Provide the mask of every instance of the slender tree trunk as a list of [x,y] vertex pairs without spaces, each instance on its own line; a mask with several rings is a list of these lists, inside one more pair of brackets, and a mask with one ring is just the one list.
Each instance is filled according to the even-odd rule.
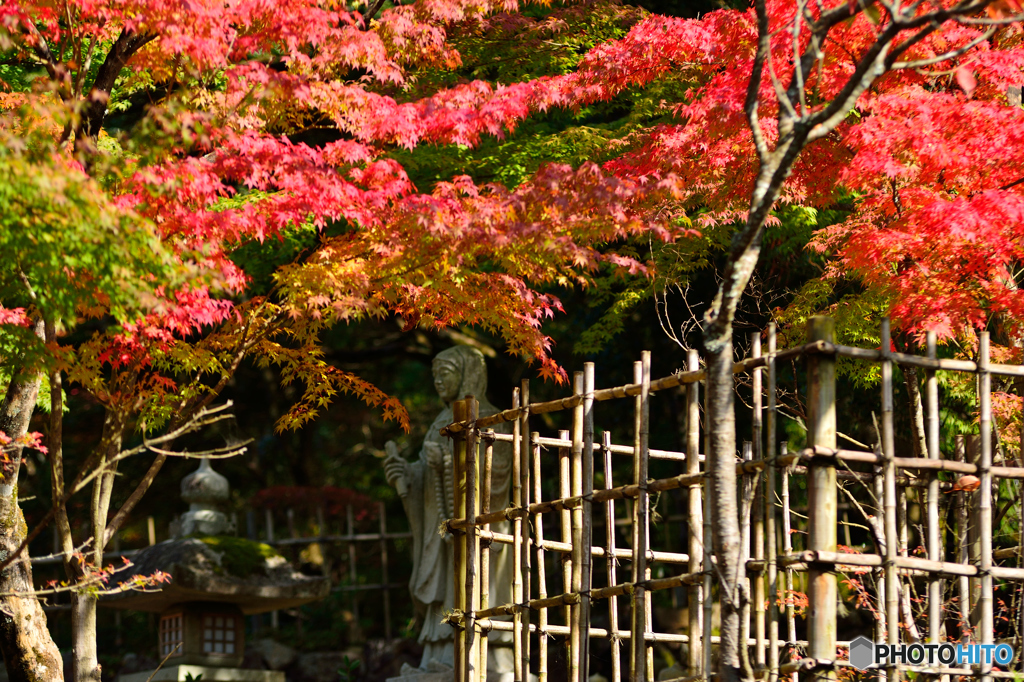
[[707,372],[709,399],[710,460],[707,467],[711,478],[714,544],[717,561],[721,608],[719,682],[734,682],[740,679],[740,628],[741,596],[738,588],[741,577],[740,566],[740,533],[738,517],[736,466],[733,366],[733,348],[730,342],[707,356]]
[[[112,488],[116,471],[114,459],[120,450],[125,426],[125,414],[116,407],[107,407],[100,447],[99,465],[106,470],[94,481],[91,505],[93,543],[91,557],[92,569],[76,570],[77,566],[70,566],[70,579],[76,580],[87,576],[89,571],[102,569],[107,524]],[[101,682],[101,667],[98,660],[97,643],[97,596],[91,591],[74,593],[72,606],[73,626],[73,682]]]
[[[38,600],[33,594],[34,588],[30,561],[26,551],[0,573],[0,593],[26,595],[0,597],[0,647],[11,682],[63,681],[63,664],[61,656],[48,631],[46,617]],[[18,501],[17,485],[21,459],[21,449],[9,453],[8,459],[0,465],[0,557],[6,558],[18,550],[28,531]],[[23,437],[27,432],[40,387],[41,375],[37,372],[21,376],[16,372],[12,378],[0,411],[0,429],[14,439]],[[41,321],[34,326],[37,334],[43,337],[43,326]]]
[[924,413],[918,376],[916,368],[901,365],[910,402],[915,445],[915,454],[919,457],[927,457],[927,447],[924,418]]
[[101,668],[98,662],[96,618],[97,614],[97,597],[91,592],[80,592],[73,595],[72,608],[72,627],[73,645],[72,662],[75,682],[101,682]]

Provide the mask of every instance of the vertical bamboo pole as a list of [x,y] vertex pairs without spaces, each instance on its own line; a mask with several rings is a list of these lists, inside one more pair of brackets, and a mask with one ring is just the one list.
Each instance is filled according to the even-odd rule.
[[[792,599],[792,593],[795,589],[794,571],[788,564],[785,569],[785,583],[787,590],[786,606],[787,630],[787,645],[790,661],[797,659],[796,642],[795,609]],[[782,485],[782,501],[783,547],[785,554],[793,552],[792,535],[791,510],[789,488],[790,471],[787,467],[783,472]],[[786,456],[788,452],[788,442],[782,442],[780,448],[780,456]],[[791,674],[792,682],[797,682],[797,672]]]
[[383,586],[383,599],[384,615],[385,637],[388,642],[392,639],[391,614],[391,607],[388,570],[388,546],[386,518],[386,511],[384,503],[381,500],[378,504],[381,560],[381,579]]
[[[584,673],[585,663],[582,657],[583,652],[584,628],[589,624],[583,618],[582,598],[570,608],[571,616],[569,646],[570,682],[580,682],[586,679]],[[571,493],[573,497],[583,495],[583,425],[584,407],[582,402],[573,408],[572,414]],[[572,511],[572,576],[571,591],[578,594],[582,594],[584,564],[583,543],[583,505],[576,505]],[[576,397],[584,394],[584,377],[582,372],[575,372],[573,379],[573,392]]]
[[[347,548],[349,575],[350,581],[353,586],[358,585],[357,564],[357,554],[356,545],[353,539],[355,534],[354,509],[349,503],[346,507],[346,526],[348,538]],[[322,508],[318,508],[317,512],[318,534],[323,562],[324,575],[330,577],[327,555],[326,546],[322,539],[325,534],[325,529]],[[359,591],[352,591],[352,606],[354,629],[359,631],[360,609]]]
[[[704,594],[703,585],[691,584],[688,595],[689,675],[694,677],[702,673],[702,646],[710,647],[710,643],[702,641],[703,617],[702,613]],[[704,549],[703,522],[703,504],[700,483],[695,480],[688,487],[688,516],[689,536],[688,551],[689,555],[688,572],[693,574],[702,570],[702,558]],[[686,451],[687,474],[692,476],[700,473],[699,453],[700,421],[699,406],[699,383],[694,382],[686,385],[686,426],[687,430]],[[694,349],[689,349],[687,356],[687,371],[694,372],[699,369],[698,352]]]
[[466,399],[468,418],[473,424],[466,435],[465,479],[466,483],[465,498],[467,525],[463,536],[465,548],[465,591],[467,608],[465,612],[466,656],[467,682],[477,682],[480,678],[479,662],[480,658],[480,638],[476,630],[475,613],[479,608],[479,546],[477,530],[475,525],[480,496],[477,455],[479,433],[475,425],[478,414],[478,401],[470,394]]
[[[524,592],[523,588],[524,566],[523,557],[524,553],[529,554],[527,546],[523,542],[522,531],[523,527],[522,518],[518,516],[513,520],[513,604],[524,604]],[[521,419],[516,419],[513,425],[512,495],[512,505],[521,510],[524,506],[523,484],[524,480],[522,471],[524,459],[523,455],[524,449],[521,439]],[[523,631],[523,613],[518,608],[513,615],[513,652],[514,660],[513,669],[515,682],[523,682],[524,652],[523,642],[524,636],[528,638],[528,630]],[[520,408],[520,387],[513,388],[512,409]]]
[[[547,598],[545,554],[542,546],[544,539],[543,516],[540,512],[534,515],[534,526],[537,540],[536,545],[536,554],[538,582],[538,599]],[[538,620],[538,682],[547,682],[548,676],[548,644],[547,639],[548,609],[540,609]],[[543,502],[542,486],[541,455],[541,447],[538,441],[540,434],[534,431],[531,435],[531,450],[533,466],[533,476],[534,498],[537,503]],[[530,394],[526,393],[523,401],[528,401]]]
[[[993,501],[992,454],[991,375],[989,371],[990,340],[988,332],[980,332],[978,362],[980,455],[979,468],[980,488],[978,492],[979,502],[979,529],[981,544],[980,560],[981,592],[979,600],[981,624],[980,640],[983,645],[994,643],[993,579],[991,571],[993,565],[992,542],[994,531],[992,513]],[[981,680],[987,682],[991,679],[992,662],[982,661]]]
[[[571,448],[559,447],[559,497],[563,499],[571,496]],[[560,553],[559,557],[562,563],[562,594],[568,593],[572,591],[573,556],[569,553]],[[572,512],[566,508],[560,512],[561,530],[561,542],[572,544]],[[563,608],[565,625],[571,627],[572,621],[572,609],[569,605]],[[568,636],[565,640],[566,652],[566,660],[571,662],[571,640]],[[565,441],[570,439],[570,432],[566,430],[559,430],[559,440]]]
[[[836,653],[837,585],[835,572],[813,564],[808,571],[808,655],[812,658],[833,660]],[[835,466],[828,464],[818,464],[813,460],[808,469],[808,507],[809,511],[807,548],[812,551],[835,552],[837,543],[837,482]],[[836,447],[835,381],[835,360],[833,356],[815,354],[808,357],[808,446]],[[822,341],[832,344],[834,335],[834,321],[830,318],[817,316],[808,321],[807,342]],[[820,681],[835,681],[836,675],[832,668],[815,669],[814,678]]]
[[[490,505],[493,465],[493,431],[483,436],[485,444],[482,482],[480,500],[480,505],[481,514],[487,514],[490,510]],[[491,544],[490,540],[478,540],[480,547],[480,574],[479,585],[481,610],[490,608],[490,601],[489,591],[490,585],[490,564]],[[486,635],[481,634],[479,638],[479,680],[487,681],[487,660],[488,639]],[[490,531],[490,523],[483,525],[485,531]]]
[[[467,634],[468,612],[471,608],[466,590],[466,541],[467,533],[463,533],[461,537],[456,536],[454,544],[454,577],[455,609],[463,613],[462,625],[456,629],[454,643],[455,682],[469,682],[469,673],[467,663]],[[454,499],[454,518],[466,518],[467,504],[467,471],[466,464],[467,454],[466,433],[458,433],[453,437]],[[453,421],[460,422],[468,419],[468,410],[466,401],[458,400],[453,403]]]
[[[929,370],[926,374],[925,386],[927,454],[929,459],[937,460],[941,458],[939,447],[939,430],[940,422],[937,379],[935,370]],[[938,474],[932,473],[928,483],[927,499],[928,555],[931,561],[940,561],[944,559],[940,537],[939,505],[940,495]],[[940,644],[942,613],[943,582],[939,574],[931,574],[928,590],[929,643]],[[929,331],[926,335],[926,352],[929,359],[937,359],[936,336],[935,332]]]
[[[531,500],[530,451],[528,440],[529,428],[529,408],[530,392],[529,381],[524,379],[521,384],[519,402],[522,410],[515,426],[517,430],[516,436],[520,446],[521,506],[524,510],[528,508]],[[519,527],[522,536],[521,545],[521,574],[523,579],[521,603],[528,602],[531,598],[531,578],[530,529],[529,519],[525,517],[518,517]],[[528,682],[530,675],[530,659],[531,655],[530,624],[531,615],[529,610],[524,609],[517,612],[521,619],[522,641],[521,663],[522,671],[522,682]]]
[[[968,494],[962,491],[955,492],[957,518],[958,548],[958,563],[965,564],[970,563],[969,538],[969,521],[970,517],[967,504]],[[962,642],[970,642],[971,594],[971,579],[965,576],[961,576],[958,581],[960,621],[960,637]],[[957,461],[966,463],[966,441],[964,435],[956,435],[955,440],[955,452]]]
[[[751,582],[749,572],[746,567],[751,556],[752,534],[751,530],[752,514],[754,508],[753,499],[756,482],[755,474],[744,471],[738,478],[739,501],[740,550],[739,565],[742,572],[737,582],[742,586],[744,597],[750,600],[751,590]],[[741,654],[741,661],[745,655],[749,662],[750,648],[749,644],[751,619],[749,608],[746,617],[741,617],[739,643],[743,650]],[[745,463],[752,461],[753,453],[752,441],[742,441],[742,459]]]
[[769,604],[768,627],[768,640],[769,644],[768,657],[768,682],[777,682],[779,664],[778,627],[779,610],[778,605],[777,543],[776,532],[776,468],[775,455],[777,432],[777,422],[776,367],[774,355],[776,348],[776,336],[775,323],[770,323],[767,332],[768,357],[767,362],[768,376],[767,437],[764,457],[767,461],[765,491],[763,496],[766,522],[766,542],[768,550],[767,563],[768,596]]
[[[617,560],[615,556],[616,544],[616,518],[613,500],[608,500],[605,504],[605,527],[607,552],[606,556],[607,564],[607,585],[612,586],[617,585]],[[608,600],[609,618],[609,629],[611,640],[612,666],[612,680],[622,680],[621,663],[621,641],[619,633],[618,598],[613,596]],[[611,441],[611,434],[608,430],[602,433],[602,449],[605,484],[606,489],[611,489],[613,484]]]
[[[1018,591],[1017,637],[1015,650],[1017,663],[1024,668],[1024,585],[1018,585],[1014,588]],[[1019,523],[1018,534],[1018,549],[1017,566],[1020,567],[1024,556],[1024,523]],[[1019,506],[1020,510],[1018,520],[1024,520],[1024,481],[1018,481]],[[1019,448],[1018,460],[1019,466],[1024,466],[1024,427],[1020,431],[1018,444]],[[1024,377],[1017,377],[1014,381],[1018,396],[1024,398]]]
[[[882,422],[882,446],[883,456],[884,500],[885,564],[885,587],[887,634],[887,644],[892,645],[898,644],[900,638],[899,629],[899,579],[895,562],[898,555],[899,539],[897,524],[897,505],[896,474],[894,461],[893,398],[893,367],[891,356],[890,323],[888,318],[883,318],[881,326]],[[890,682],[900,679],[898,667],[890,664],[888,675]]]
[[[709,502],[703,509],[703,552],[701,569],[703,574],[703,628],[702,632],[703,650],[703,662],[702,669],[705,679],[709,679],[713,673],[712,658],[712,636],[713,614],[712,583],[714,541],[713,528],[713,507],[710,503],[711,497],[711,485],[710,480],[706,475],[703,480],[703,498]],[[705,425],[709,417],[709,392],[706,380],[703,384],[705,400],[704,409]],[[706,428],[704,441],[705,458],[710,451],[710,434]],[[707,470],[707,460],[705,460],[705,473]]]
[[[275,541],[274,523],[272,511],[269,507],[264,510],[266,538],[267,545],[274,545]],[[278,610],[273,610],[270,614],[271,628],[276,631],[279,627],[279,614]]]
[[[880,642],[887,641],[887,632],[885,576],[885,567],[874,569],[873,573],[876,583],[877,601],[879,605],[876,624],[875,641]],[[873,468],[874,475],[872,482],[873,492],[877,507],[876,512],[877,519],[882,519],[884,535],[884,502],[885,496],[884,469],[882,465],[876,464]],[[879,680],[884,680],[886,676],[885,669],[880,669],[878,675]],[[876,456],[882,452],[880,443],[875,446]],[[884,553],[884,548],[880,548],[880,552]]]
[[649,496],[647,492],[648,464],[649,395],[650,387],[650,351],[644,351],[640,362],[634,364],[634,383],[641,384],[641,393],[635,398],[634,423],[634,482],[640,489],[634,505],[633,524],[633,582],[635,586],[633,593],[631,639],[632,666],[631,679],[637,682],[653,679],[653,666],[648,666],[649,660],[645,636],[648,630],[649,595],[643,585],[648,578],[647,558],[649,517]]
[[585,682],[589,679],[589,631],[592,607],[590,593],[592,582],[593,501],[594,471],[594,414],[595,366],[593,362],[586,362],[584,366],[583,388],[584,400],[582,407],[583,426],[582,437],[583,442],[582,465],[582,534],[581,551],[582,555],[580,615],[582,636],[580,656],[581,666],[581,679]]
[[[765,667],[767,660],[765,648],[766,632],[766,612],[765,571],[762,567],[757,573],[753,591],[755,622],[755,657],[756,665],[761,668]],[[764,492],[760,484],[760,474],[752,474],[754,486],[753,517],[753,559],[760,561],[759,565],[764,566],[765,552],[765,519]],[[762,370],[756,367],[752,372],[752,458],[759,461],[763,459],[762,436]],[[751,334],[751,358],[761,358],[761,340],[759,331]]]

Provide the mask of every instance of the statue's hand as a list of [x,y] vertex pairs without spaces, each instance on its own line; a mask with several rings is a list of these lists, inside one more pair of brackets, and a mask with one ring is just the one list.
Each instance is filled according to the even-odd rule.
[[404,497],[408,492],[408,485],[407,481],[409,473],[409,463],[399,455],[397,445],[392,441],[386,441],[385,446],[386,456],[384,460],[384,464],[385,476],[388,483],[397,489],[400,496]]
[[440,444],[433,442],[424,442],[423,450],[427,464],[435,469],[439,469],[443,466],[444,460],[444,451]]

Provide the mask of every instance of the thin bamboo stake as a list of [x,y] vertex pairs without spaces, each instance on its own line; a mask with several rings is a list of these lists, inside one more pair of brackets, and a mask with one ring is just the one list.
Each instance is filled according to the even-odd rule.
[[[464,432],[453,434],[453,481],[454,513],[461,518],[465,518],[467,510],[467,471],[466,464],[467,454],[466,437]],[[471,608],[467,597],[466,580],[467,535],[463,535],[461,539],[457,538],[454,544],[454,583],[455,609],[465,614]],[[469,682],[467,659],[467,630],[464,625],[456,629],[454,640],[455,682]],[[458,400],[453,403],[453,419],[457,421],[467,420],[468,414],[467,401]]]
[[[878,604],[875,637],[876,642],[887,641],[887,627],[886,588],[884,567],[873,571],[876,587],[876,598]],[[883,520],[883,535],[884,533],[884,501],[885,497],[884,476],[881,462],[874,466],[875,475],[872,481],[874,500],[876,504],[876,517]],[[885,670],[881,669],[878,676],[880,682],[886,679],[887,674]],[[881,444],[876,444],[876,450],[881,451]]]
[[[484,610],[490,607],[490,565],[491,543],[485,540],[477,540],[480,544],[480,578],[479,582],[480,600],[480,610]],[[485,433],[484,438],[485,443],[482,484],[482,491],[480,497],[480,509],[483,514],[487,514],[490,510],[490,506],[493,466],[493,439],[487,438]],[[486,682],[487,676],[487,660],[488,638],[484,636],[479,636],[479,657],[478,661],[479,679]],[[490,532],[490,524],[483,524],[483,531]]]
[[387,641],[391,641],[392,637],[391,614],[391,605],[388,574],[388,556],[386,518],[386,511],[384,503],[381,500],[378,505],[379,526],[380,530],[381,572],[382,576],[381,581],[384,586],[383,595],[385,637]]
[[[790,662],[797,660],[796,639],[795,608],[791,596],[795,589],[794,580],[794,570],[788,565],[785,570],[786,604],[787,630],[787,647],[789,651]],[[791,513],[789,486],[790,472],[786,468],[783,472],[782,487],[782,497],[783,549],[787,554],[793,551],[792,538]],[[782,442],[780,452],[780,457],[787,455],[788,443]],[[791,673],[792,682],[797,682],[797,673]]]
[[[992,452],[991,375],[989,371],[989,332],[980,332],[978,360],[980,457],[979,464],[979,476],[981,483],[979,491],[979,514],[981,593],[979,600],[981,624],[981,644],[993,644],[994,638],[993,578],[992,540],[994,532],[992,514],[993,499]],[[982,661],[981,680],[987,682],[991,679],[992,661]]]
[[[466,483],[465,502],[468,525],[463,536],[465,548],[465,582],[466,608],[463,615],[466,638],[466,649],[465,654],[467,675],[466,682],[477,682],[480,678],[479,662],[480,658],[480,645],[475,626],[475,613],[479,608],[480,587],[478,583],[479,541],[475,524],[480,494],[477,457],[479,434],[474,426],[466,434],[465,479]],[[478,403],[473,395],[466,396],[467,415],[468,421],[475,422],[478,416]]]
[[[588,624],[583,615],[582,599],[571,607],[571,633],[569,643],[570,682],[580,682],[585,679],[585,663],[583,656],[585,634],[584,629]],[[572,424],[571,486],[573,496],[583,496],[583,402],[573,407]],[[574,593],[582,594],[584,562],[583,541],[583,504],[572,508],[572,579],[571,588]],[[574,395],[582,395],[584,391],[584,377],[582,372],[575,372],[573,386]]]
[[[929,459],[936,460],[942,459],[939,449],[939,431],[940,421],[938,397],[938,385],[935,370],[927,370],[925,376],[926,426],[926,434]],[[943,556],[940,538],[939,503],[940,499],[939,482],[937,475],[933,474],[928,481],[927,498],[928,555],[931,561],[942,561]],[[928,590],[929,600],[928,608],[929,630],[929,642],[937,644],[941,642],[942,605],[943,585],[942,578],[937,576],[929,582]],[[936,333],[929,330],[926,335],[926,350],[928,359],[937,358]]]
[[[899,581],[896,564],[898,554],[899,540],[896,513],[897,497],[894,462],[893,401],[892,390],[893,376],[892,371],[890,331],[889,319],[884,317],[881,324],[882,382],[882,449],[885,460],[883,465],[884,487],[884,527],[886,560],[885,573],[887,636],[887,644],[894,645],[899,643]],[[901,677],[898,668],[892,664],[888,669],[889,682],[896,682]]]
[[[766,597],[764,572],[759,572],[754,580],[753,593],[755,620],[755,662],[757,667],[765,667],[767,659],[765,647],[766,635]],[[764,562],[765,558],[765,513],[763,493],[758,474],[753,474],[754,495],[752,512],[753,532],[753,556],[755,560]],[[760,461],[763,457],[762,440],[762,370],[756,367],[752,372],[752,447],[751,459]],[[759,358],[761,354],[761,340],[759,331],[751,334],[751,358]]]
[[[634,505],[633,524],[633,583],[639,583],[649,578],[646,555],[649,539],[649,500],[646,488],[648,473],[648,451],[650,364],[650,351],[643,351],[641,362],[634,363],[634,382],[642,384],[643,389],[635,399],[634,412],[634,484],[640,486],[640,492]],[[639,584],[633,591],[631,640],[632,662],[631,679],[637,682],[653,680],[652,651],[645,644],[644,636],[648,631],[648,618],[650,614],[650,600],[646,589]]]
[[[618,584],[617,577],[616,538],[614,500],[608,500],[605,504],[605,526],[607,549],[606,555],[607,565],[607,582],[609,586]],[[608,606],[609,612],[609,628],[611,636],[612,662],[612,680],[622,680],[621,663],[621,639],[619,633],[618,602],[617,596],[612,596],[609,600]],[[612,464],[612,453],[608,447],[602,447],[605,484],[606,489],[611,489],[613,485]],[[611,438],[611,433],[606,430],[603,434],[603,444],[610,444]],[[693,563],[691,557],[691,573]],[[691,650],[694,645],[691,640]]]
[[[808,657],[820,659],[835,658],[838,590],[835,571],[813,566],[808,574],[808,600],[811,605],[808,620]],[[807,439],[809,447],[822,446],[828,448],[836,448],[835,379],[835,360],[826,356],[810,356],[808,364],[808,426]],[[807,547],[815,551],[835,551],[837,543],[837,483],[835,467],[824,461],[821,465],[810,465],[808,475],[808,506],[814,512],[809,516]],[[807,330],[807,342],[822,341],[832,343],[834,331],[833,319],[819,316],[809,319]],[[833,668],[822,668],[814,670],[814,679],[820,682],[832,682],[838,678]]]
[[[1024,660],[1024,586],[1016,586],[1016,595],[1018,602],[1017,627],[1017,633],[1015,651],[1018,664]],[[1015,551],[1018,568],[1024,561],[1024,523],[1019,522],[1024,519],[1024,482],[1018,488],[1020,510],[1018,517],[1018,546]],[[1018,459],[1019,465],[1024,466],[1024,429],[1020,429]],[[1024,397],[1024,378],[1016,378],[1014,383],[1018,397]]]
[[[752,504],[756,482],[752,475],[744,471],[738,479],[740,507],[740,566],[747,566],[751,559],[751,522],[754,505]],[[742,649],[740,653],[740,660],[749,662],[749,647],[745,643],[748,639],[751,620],[748,607],[746,615],[741,615],[740,626],[740,640]],[[742,599],[750,600],[751,582],[750,577],[745,570],[738,580],[742,589]],[[742,447],[742,459],[745,464],[752,461],[753,453],[753,447],[751,441],[744,441]],[[759,648],[755,639],[755,649]]]
[[[524,570],[523,553],[528,554],[527,546],[523,541],[522,529],[523,525],[521,516],[517,516],[513,521],[513,586],[512,597],[515,604],[524,603],[524,575],[530,575]],[[520,509],[524,508],[523,484],[525,480],[522,471],[524,460],[523,453],[525,449],[521,437],[521,423],[519,419],[513,422],[512,490],[512,505]],[[513,670],[515,682],[523,682],[524,656],[523,640],[525,635],[528,639],[528,629],[525,634],[522,626],[523,614],[518,610],[513,616]],[[513,388],[512,409],[520,408],[520,387]]]
[[[518,449],[516,455],[519,461],[519,483],[520,505],[524,508],[529,506],[529,459],[530,451],[526,436],[529,431],[529,381],[524,379],[520,389],[523,408],[517,426],[519,437],[516,442]],[[529,523],[518,517],[521,552],[519,556],[520,566],[519,571],[522,575],[522,594],[520,604],[530,599],[529,587],[530,568],[529,545]],[[519,613],[519,626],[522,648],[520,661],[523,682],[528,682],[529,676],[529,610]]]
[[[536,552],[538,583],[538,598],[543,599],[547,597],[545,556],[543,547],[544,537],[542,514],[538,513],[534,515],[534,527],[537,539],[536,546]],[[538,635],[539,656],[538,665],[538,682],[547,682],[548,676],[548,645],[547,641],[548,613],[545,608],[539,612],[537,631]],[[538,442],[539,434],[533,431],[530,440],[533,469],[533,475],[534,497],[538,503],[543,499],[542,490],[541,447]],[[529,395],[526,382],[524,382],[524,401],[528,401]]]
[[[709,502],[703,509],[703,553],[701,569],[704,575],[702,588],[703,598],[703,628],[702,632],[703,650],[703,660],[702,671],[705,679],[709,679],[712,674],[712,632],[713,618],[712,573],[714,545],[713,524],[713,511],[712,506]],[[706,421],[709,417],[709,394],[706,381],[703,384],[705,400],[704,407],[704,417]],[[711,501],[710,479],[705,477],[703,487],[703,499]],[[708,429],[705,429],[705,444],[706,451],[710,451],[710,435]]]
[[[958,490],[955,494],[957,521],[958,563],[968,564],[970,560],[970,516],[967,503],[968,493]],[[961,577],[958,582],[959,594],[960,630],[961,641],[965,642],[970,641],[970,625],[972,606],[972,599],[971,580],[966,577]],[[955,454],[958,461],[966,463],[966,440],[964,435],[960,434],[955,437]]]
[[779,665],[778,590],[776,519],[776,465],[774,461],[776,448],[777,424],[776,364],[773,356],[776,350],[776,336],[775,323],[770,323],[767,332],[768,360],[768,381],[767,434],[765,454],[768,464],[765,487],[763,498],[765,510],[768,556],[768,569],[767,573],[769,606],[768,629],[768,682],[777,682]]
[[[703,585],[695,584],[689,587],[688,602],[688,633],[691,637],[688,654],[689,676],[699,676],[702,672],[702,646],[709,646],[697,635],[703,631],[703,609],[704,590]],[[701,570],[704,539],[702,522],[703,518],[703,503],[701,495],[701,482],[695,479],[688,487],[688,517],[689,535],[688,552],[689,556],[688,571],[695,574]],[[687,474],[694,477],[700,473],[700,464],[698,459],[700,430],[699,397],[699,384],[691,383],[686,386]],[[698,352],[694,349],[689,349],[687,357],[687,370],[693,372],[699,369]]]
[[[559,494],[564,497],[571,495],[571,448],[559,448]],[[573,558],[571,553],[561,554],[562,570],[562,593],[572,592],[572,564]],[[561,512],[561,534],[562,542],[572,544],[572,509],[563,508]],[[572,622],[571,608],[567,606],[564,610],[564,624],[571,628]],[[559,437],[565,440],[569,440],[569,431],[563,430],[559,432]],[[566,649],[566,661],[571,660],[571,652]],[[566,647],[570,646],[571,642],[567,639],[565,643]]]
[[582,507],[581,578],[581,592],[583,596],[579,606],[582,639],[580,652],[581,670],[581,680],[585,681],[589,680],[589,628],[591,620],[591,602],[589,594],[592,586],[593,557],[592,553],[593,525],[594,451],[594,406],[593,393],[595,389],[595,366],[593,362],[584,363],[583,391],[585,396],[582,408],[583,427],[581,436],[583,441],[582,466],[582,487],[583,503]]
[[[352,585],[358,585],[356,543],[350,541],[347,545],[349,576]],[[349,503],[346,507],[346,529],[349,536],[355,536],[354,508]],[[352,599],[353,627],[358,628],[360,609],[360,600],[357,592],[353,592]],[[328,563],[326,548],[321,543],[321,555],[323,559],[324,576],[330,576],[330,569]],[[324,520],[322,510],[318,508],[318,535],[322,536],[325,532]]]

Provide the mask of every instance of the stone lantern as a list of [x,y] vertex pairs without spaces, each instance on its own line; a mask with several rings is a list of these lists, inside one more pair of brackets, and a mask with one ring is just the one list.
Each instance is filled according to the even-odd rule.
[[[175,538],[139,551],[130,570],[114,579],[122,583],[134,575],[145,576],[160,571],[170,574],[171,582],[158,591],[126,592],[101,599],[102,606],[160,613],[157,654],[167,662],[152,676],[152,682],[180,682],[203,675],[203,682],[284,682],[284,672],[240,669],[244,653],[244,616],[293,607],[326,597],[330,587],[327,578],[306,576],[296,571],[269,546],[232,536],[234,529],[227,516],[216,507],[229,497],[228,479],[213,470],[205,458],[197,469],[182,480],[181,495],[190,508],[171,526]],[[147,682],[154,670],[120,676],[119,682]]]

